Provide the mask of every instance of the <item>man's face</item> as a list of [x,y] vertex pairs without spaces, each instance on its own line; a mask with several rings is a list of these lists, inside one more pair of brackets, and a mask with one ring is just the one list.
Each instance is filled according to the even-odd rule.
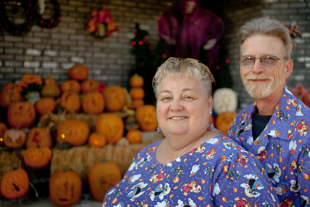
[[195,3],[197,2],[191,1],[187,1],[186,4],[186,9],[185,9],[187,14],[191,14],[195,8],[197,4]]
[[[240,63],[240,71],[242,80],[245,87],[249,94],[255,99],[262,99],[267,97],[273,94],[282,93],[282,91],[286,81],[286,78],[291,74],[287,72],[286,65],[287,60],[283,59],[276,61],[275,65],[266,67],[260,61],[260,59],[256,59],[252,66],[244,66]],[[241,56],[250,56],[255,58],[259,58],[265,56],[275,56],[279,58],[283,58],[283,43],[281,39],[276,37],[264,35],[255,35],[246,39],[244,43],[241,46]]]

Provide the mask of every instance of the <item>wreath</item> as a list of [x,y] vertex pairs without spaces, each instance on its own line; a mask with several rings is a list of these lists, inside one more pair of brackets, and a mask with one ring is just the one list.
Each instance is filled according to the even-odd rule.
[[51,19],[44,19],[41,14],[37,11],[36,22],[40,27],[48,28],[52,28],[56,27],[59,23],[61,18],[60,5],[57,1],[58,0],[50,0],[50,1],[53,5],[54,6],[54,10],[53,15]]
[[23,0],[16,0],[14,1],[15,5],[12,4],[13,6],[22,7],[24,11],[24,23],[20,24],[16,24],[14,23],[8,18],[7,11],[4,7],[8,6],[8,2],[10,2],[10,0],[1,0],[0,12],[1,16],[0,17],[1,17],[0,21],[1,21],[0,25],[2,26],[2,31],[6,30],[8,32],[14,35],[18,36],[22,36],[28,32],[30,31],[30,29],[34,22],[35,12],[35,6],[38,0],[27,1]]

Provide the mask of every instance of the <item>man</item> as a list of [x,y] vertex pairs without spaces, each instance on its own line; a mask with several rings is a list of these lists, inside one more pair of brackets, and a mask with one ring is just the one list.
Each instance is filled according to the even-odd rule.
[[[220,46],[218,42],[222,35],[224,30],[224,25],[221,19],[212,12],[197,5],[197,0],[181,0],[181,2],[172,6],[160,16],[157,23],[159,35],[166,43],[170,56],[180,57],[184,58],[189,57],[199,59],[212,69],[216,59],[218,57]],[[207,55],[207,58],[203,57]]]
[[265,18],[257,18],[246,23],[241,27],[238,34],[240,45],[240,56],[239,60],[241,77],[244,85],[249,94],[254,98],[255,103],[242,110],[237,116],[228,133],[228,136],[241,145],[247,150],[253,153],[261,163],[269,177],[276,191],[282,206],[309,206],[310,190],[309,176],[310,172],[310,140],[308,132],[310,117],[310,110],[286,88],[286,80],[292,72],[293,68],[293,62],[290,58],[292,47],[292,43],[287,28],[278,21]]

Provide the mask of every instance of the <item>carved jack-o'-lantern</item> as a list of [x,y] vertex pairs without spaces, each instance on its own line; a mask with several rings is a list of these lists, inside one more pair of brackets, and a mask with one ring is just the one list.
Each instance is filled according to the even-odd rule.
[[122,176],[120,168],[113,162],[111,161],[101,161],[94,163],[92,167],[89,170],[88,177],[88,181],[92,196],[98,201],[102,201],[107,191],[115,185],[120,181]]
[[44,85],[41,91],[41,96],[44,97],[50,97],[55,98],[59,97],[61,92],[60,89],[60,88],[56,82],[56,79],[53,77],[50,76],[44,79]]
[[31,147],[26,149],[23,156],[25,165],[31,168],[39,168],[44,167],[48,165],[51,159],[52,155],[50,148],[46,147]]
[[81,195],[82,189],[82,181],[79,175],[75,172],[71,170],[67,171],[57,171],[52,174],[49,181],[49,191],[50,199],[55,205],[60,206],[69,206],[73,205],[79,201]]
[[68,142],[74,146],[84,145],[87,141],[87,139],[89,135],[89,127],[87,123],[81,120],[70,119],[72,120],[67,120],[58,124],[57,129],[57,136],[56,141],[59,142],[63,143],[64,142]]
[[16,127],[23,128],[27,128],[31,126],[34,122],[36,117],[36,112],[33,104],[27,101],[22,101],[20,102],[15,102],[10,104],[8,108],[7,116],[8,120],[10,126],[16,128]]
[[138,122],[141,130],[144,131],[154,131],[157,129],[158,123],[157,119],[156,110],[155,106],[151,105],[144,105],[142,106],[141,106],[136,109],[136,113],[135,115]]
[[124,129],[124,125],[123,121],[120,116],[119,116],[115,114],[102,114],[97,118],[96,125],[96,131],[104,135],[104,136],[107,140],[108,143],[116,144],[121,138],[123,135]]
[[6,125],[4,123],[0,122],[0,145],[1,147],[4,143],[4,137],[3,139],[5,131],[8,129]]
[[32,128],[31,128],[27,137],[26,143],[26,147],[28,148],[33,147],[38,147],[36,146],[43,147],[47,147],[51,148],[53,145],[53,143],[50,131],[49,130],[47,127],[34,127]]
[[78,93],[81,91],[81,86],[79,82],[75,80],[66,80],[62,82],[61,81],[60,88],[62,92],[66,92],[64,91],[70,91]]
[[22,168],[18,168],[18,169],[9,170],[2,175],[0,183],[1,185],[1,193],[5,198],[10,199],[17,199],[22,197],[25,196],[29,189],[29,180],[27,172],[23,169]]
[[53,112],[56,109],[57,105],[57,104],[54,98],[50,97],[44,97],[37,100],[34,105],[35,106],[36,112],[38,112],[39,115],[43,115],[49,112]]
[[98,87],[99,89],[99,82],[96,80],[86,80],[84,81],[83,81],[81,85],[82,91],[84,93],[94,92],[97,91]]
[[113,85],[109,86],[106,86],[103,91],[104,101],[105,99],[106,107],[107,111],[112,112],[121,111],[123,108],[125,104],[126,100],[126,94],[124,90],[121,86]]
[[226,113],[222,113],[216,116],[215,124],[216,128],[220,131],[225,135],[227,135],[229,129],[234,120],[237,115],[237,113],[235,112],[224,112]]
[[65,110],[69,113],[76,113],[80,110],[81,106],[81,102],[80,97],[76,92],[65,91],[61,96],[59,105]]
[[83,111],[87,114],[98,114],[103,112],[105,104],[104,99],[102,94],[98,92],[91,92],[84,95],[82,102],[82,107]]
[[87,79],[89,74],[88,68],[85,66],[81,64],[77,64],[75,65],[68,70],[68,75],[70,79],[79,81],[83,81]]
[[22,148],[26,142],[27,134],[26,132],[20,129],[17,129],[11,128],[7,130],[6,130],[3,137],[5,146],[8,148],[19,149],[17,148]]
[[9,83],[4,84],[1,90],[0,95],[0,106],[4,108],[7,108],[9,105],[11,103],[23,100],[23,99],[20,93],[19,89],[17,85],[11,82],[7,82]]
[[106,139],[103,134],[98,133],[94,132],[92,133],[91,133],[88,139],[88,143],[90,146],[97,147],[104,147],[106,144]]

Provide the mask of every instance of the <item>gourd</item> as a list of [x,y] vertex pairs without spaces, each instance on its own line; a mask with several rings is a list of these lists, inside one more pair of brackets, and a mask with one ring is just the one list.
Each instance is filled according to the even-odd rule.
[[19,149],[23,147],[26,141],[27,135],[28,134],[24,131],[20,129],[17,129],[11,128],[6,130],[3,136],[4,143],[7,148],[15,149]]
[[141,143],[142,141],[142,132],[139,130],[129,130],[126,135],[126,137],[129,142],[129,143],[134,144]]
[[50,97],[44,97],[37,100],[34,105],[37,113],[40,115],[43,115],[49,112],[54,112],[57,106],[57,104],[54,98]]
[[98,92],[90,92],[86,94],[85,94],[82,100],[82,107],[83,111],[87,114],[99,114],[103,112],[105,106],[105,102],[102,94]]
[[107,191],[115,185],[120,181],[122,177],[120,168],[113,162],[111,161],[101,161],[94,163],[89,170],[88,175],[88,181],[91,193],[95,200],[102,202],[103,199]]
[[227,135],[229,129],[234,120],[237,115],[237,113],[235,112],[226,112],[218,115],[217,116],[215,120],[215,124],[216,128],[220,131],[225,135]]
[[147,105],[149,104],[138,107],[136,110],[136,112],[135,116],[139,124],[140,130],[145,131],[155,131],[157,128],[158,124],[156,112],[156,109],[154,105]]
[[4,108],[7,108],[11,103],[16,102],[24,100],[23,99],[20,93],[19,89],[17,85],[11,82],[6,82],[1,89],[0,96],[0,106]]
[[106,86],[103,91],[103,94],[106,106],[107,111],[111,112],[115,112],[120,111],[122,110],[126,102],[126,94],[124,90],[121,86],[116,85],[112,85],[110,86]]
[[27,101],[22,101],[18,102],[14,102],[10,104],[8,108],[7,115],[8,121],[10,126],[13,128],[19,127],[20,128],[27,128],[31,126],[34,122],[36,117],[36,113],[35,108],[33,104]]
[[26,142],[26,148],[35,147],[39,146],[40,147],[45,147],[52,148],[53,144],[52,137],[50,131],[47,127],[35,127],[31,128],[28,134]]
[[108,143],[115,144],[122,138],[124,131],[124,123],[121,117],[115,114],[102,114],[97,118],[96,125],[96,131],[99,133],[103,134],[103,135],[106,139]]
[[27,173],[24,169],[20,168],[15,168],[13,169],[8,171],[3,174],[1,178],[0,185],[0,189],[1,193],[5,198],[10,199],[17,199],[22,197],[26,195],[29,189],[29,178]]
[[79,200],[81,196],[82,190],[82,181],[79,175],[75,172],[71,170],[67,170],[69,171],[57,171],[52,174],[49,181],[49,191],[50,199],[52,203],[58,206],[70,206],[76,204]]
[[81,64],[77,64],[75,65],[68,70],[68,75],[70,79],[80,81],[84,81],[88,78],[89,72],[88,68],[85,66]]
[[56,141],[61,143],[66,142],[70,143],[71,145],[76,146],[84,145],[87,141],[89,134],[90,129],[89,128],[88,124],[84,121],[75,119],[70,119],[65,121],[58,124],[57,129],[57,134]]
[[44,85],[40,93],[42,97],[48,97],[55,98],[59,97],[61,92],[60,89],[60,88],[57,83],[55,78],[50,76],[44,79]]
[[30,147],[25,150],[23,157],[25,165],[31,168],[40,168],[44,167],[48,165],[51,159],[52,155],[50,148],[46,147]]

